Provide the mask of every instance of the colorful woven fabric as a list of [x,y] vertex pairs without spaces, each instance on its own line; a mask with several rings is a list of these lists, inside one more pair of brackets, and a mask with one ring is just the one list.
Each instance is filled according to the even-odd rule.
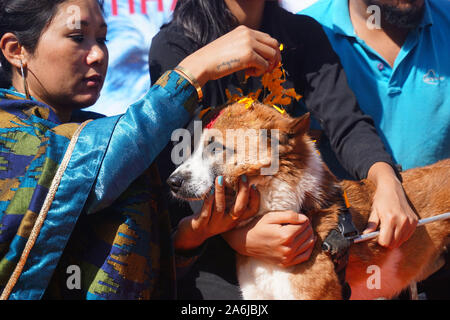
[[[172,299],[175,295],[174,283],[175,274],[170,235],[170,227],[167,213],[163,208],[163,203],[159,193],[160,185],[156,167],[152,166],[149,170],[135,181],[121,197],[110,207],[92,215],[82,214],[50,284],[50,288],[45,297],[51,299],[69,298],[74,299]],[[79,266],[82,274],[81,290],[70,290],[66,284],[68,277],[67,271],[70,266]]]
[[[169,140],[171,132],[187,122],[196,102],[194,88],[176,73],[167,73],[158,84],[154,86],[144,98],[131,106],[124,116],[97,119],[88,123],[81,133],[38,237],[26,261],[25,267],[8,298],[13,299],[67,298],[84,299],[169,299],[175,297],[175,259],[182,268],[188,267],[197,256],[174,257],[173,253],[169,220],[160,191],[160,183],[157,168],[151,163]],[[26,101],[21,95],[9,90],[0,90],[0,292],[3,290],[19,260],[55,175],[60,165],[73,134],[79,127],[78,123],[61,124],[50,108],[36,101]],[[80,271],[81,287],[68,285],[73,267]]]

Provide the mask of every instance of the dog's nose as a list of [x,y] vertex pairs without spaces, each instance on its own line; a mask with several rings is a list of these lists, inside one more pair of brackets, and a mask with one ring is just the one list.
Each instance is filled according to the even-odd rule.
[[181,176],[177,175],[172,175],[167,179],[167,183],[170,187],[173,192],[178,192],[181,187],[183,182],[183,178]]

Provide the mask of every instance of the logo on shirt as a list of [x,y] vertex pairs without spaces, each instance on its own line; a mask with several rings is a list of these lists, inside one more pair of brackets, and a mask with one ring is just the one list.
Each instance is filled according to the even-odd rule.
[[438,76],[434,70],[432,69],[430,69],[423,77],[423,82],[428,83],[426,84],[437,85],[441,80],[442,82],[445,78],[442,76]]

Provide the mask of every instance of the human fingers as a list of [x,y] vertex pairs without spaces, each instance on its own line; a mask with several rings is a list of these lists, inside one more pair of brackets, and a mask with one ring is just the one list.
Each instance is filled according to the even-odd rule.
[[394,216],[391,214],[387,214],[381,219],[380,220],[380,233],[378,239],[378,244],[384,247],[391,248],[393,248],[392,247],[394,243],[394,234],[396,226],[395,223]]
[[289,224],[281,226],[283,237],[283,242],[280,244],[287,246],[291,249],[290,255],[294,254],[295,250],[304,242],[308,240],[311,237],[313,237],[313,231],[311,226],[309,222],[304,223],[299,225],[295,225]]
[[277,39],[274,38],[267,33],[261,31],[248,28],[247,28],[250,32],[250,33],[254,34],[254,38],[261,42],[265,43],[265,44],[274,48],[279,48],[280,45]]
[[414,232],[417,225],[418,219],[410,216],[406,213],[402,213],[397,215],[397,223],[396,228],[394,232],[394,238],[392,246],[394,249],[400,246],[409,239]]
[[236,198],[234,206],[231,209],[229,213],[229,217],[233,220],[238,220],[243,214],[247,208],[249,202],[250,190],[248,183],[248,179],[246,175],[244,175],[240,177],[239,182],[238,192]]
[[272,66],[273,62],[267,60],[257,52],[255,51],[250,51],[246,53],[246,54],[243,58],[244,63],[245,67],[245,72],[247,76],[258,77],[269,71]]
[[[270,55],[266,56],[262,54],[265,58],[270,59],[270,63],[269,68],[266,72],[272,72],[274,68],[280,65],[282,61],[281,48],[279,42],[275,39],[270,37],[270,38],[266,44],[273,50],[269,52],[272,54]],[[274,53],[276,54],[274,56],[273,53]]]
[[407,236],[406,235],[405,243],[408,239],[409,240],[416,230],[419,220],[417,216],[413,213],[414,214],[413,217],[409,217],[409,232]]
[[226,205],[225,195],[224,178],[223,176],[220,176],[216,178],[215,183],[215,210],[213,211],[223,214],[225,213]]
[[376,210],[372,210],[371,214],[370,214],[368,222],[366,228],[363,232],[363,234],[371,233],[372,232],[376,231],[380,221],[378,214]]
[[298,264],[304,262],[308,260],[311,254],[317,239],[317,238],[312,231],[312,229],[307,229],[302,232],[292,244],[289,250],[282,261],[282,266],[287,267]]
[[[259,75],[268,70],[274,62],[272,57],[268,62],[264,57],[264,55],[270,56],[268,47],[272,48],[271,50],[280,51],[276,46],[277,42],[268,35],[248,28],[244,26],[239,26],[230,32],[219,38],[193,53],[184,59],[179,65],[190,72],[201,87],[210,80],[214,80],[228,75],[241,70],[247,69],[255,75]],[[281,60],[281,54],[276,53],[275,61]]]
[[214,194],[215,188],[212,188],[209,194],[205,199],[202,206],[201,210],[198,216],[197,221],[199,225],[207,225],[209,222],[211,217],[211,213],[214,205]]
[[310,223],[306,223],[300,226],[303,227],[298,231],[297,232],[292,240],[292,244],[291,245],[294,250],[293,249],[294,253],[301,245],[309,240],[314,239],[314,233]]
[[255,186],[254,185],[250,187],[250,194],[247,209],[243,215],[242,214],[241,220],[246,220],[252,217],[257,213],[258,213],[260,206],[260,196],[259,192]]
[[309,241],[304,244],[305,250],[298,254],[295,258],[286,260],[283,264],[284,267],[288,267],[302,263],[308,261],[312,253],[314,248],[315,240],[310,240],[312,241]]
[[405,194],[402,186],[398,192],[399,194],[399,206],[397,210],[399,211],[397,215],[400,221],[399,224],[399,234],[395,236],[399,239],[397,244],[395,245],[400,246],[409,239],[415,231],[419,220],[418,217],[409,204]]
[[281,62],[281,55],[280,46],[279,42],[275,39],[266,34],[262,34],[264,35],[258,38],[255,38],[254,50],[260,55],[267,61],[268,61],[271,69],[276,66]]
[[305,215],[289,210],[285,210],[287,211],[276,211],[268,212],[265,216],[264,214],[263,219],[267,220],[267,222],[274,224],[302,224],[310,220]]
[[306,237],[304,241],[302,241],[300,245],[297,247],[295,251],[296,255],[297,256],[305,252],[311,248],[312,247],[313,247],[317,240],[317,236],[313,233]]
[[225,35],[214,41],[201,50],[208,50],[208,54],[204,57],[203,64],[212,58],[213,61],[212,78],[219,78],[244,69],[248,69],[255,74],[259,75],[268,70],[268,69],[274,61],[279,56],[276,51],[279,51],[278,42],[267,34],[249,28],[241,25]]

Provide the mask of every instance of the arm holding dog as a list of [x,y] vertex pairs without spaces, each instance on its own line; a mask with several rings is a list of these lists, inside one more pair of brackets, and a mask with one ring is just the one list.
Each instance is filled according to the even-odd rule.
[[367,178],[373,182],[377,188],[373,200],[372,213],[369,227],[365,232],[374,231],[381,220],[381,235],[379,239],[379,244],[386,247],[395,248],[399,246],[411,236],[418,221],[407,200],[394,168],[394,162],[385,149],[383,143],[378,135],[372,118],[362,112],[355,95],[350,89],[345,72],[339,58],[331,47],[324,32],[317,32],[319,36],[313,40],[315,47],[322,46],[318,54],[314,56],[306,55],[305,60],[306,75],[307,83],[311,84],[306,91],[305,100],[309,110],[320,123],[330,141],[331,146],[343,167],[356,178],[361,179]]

